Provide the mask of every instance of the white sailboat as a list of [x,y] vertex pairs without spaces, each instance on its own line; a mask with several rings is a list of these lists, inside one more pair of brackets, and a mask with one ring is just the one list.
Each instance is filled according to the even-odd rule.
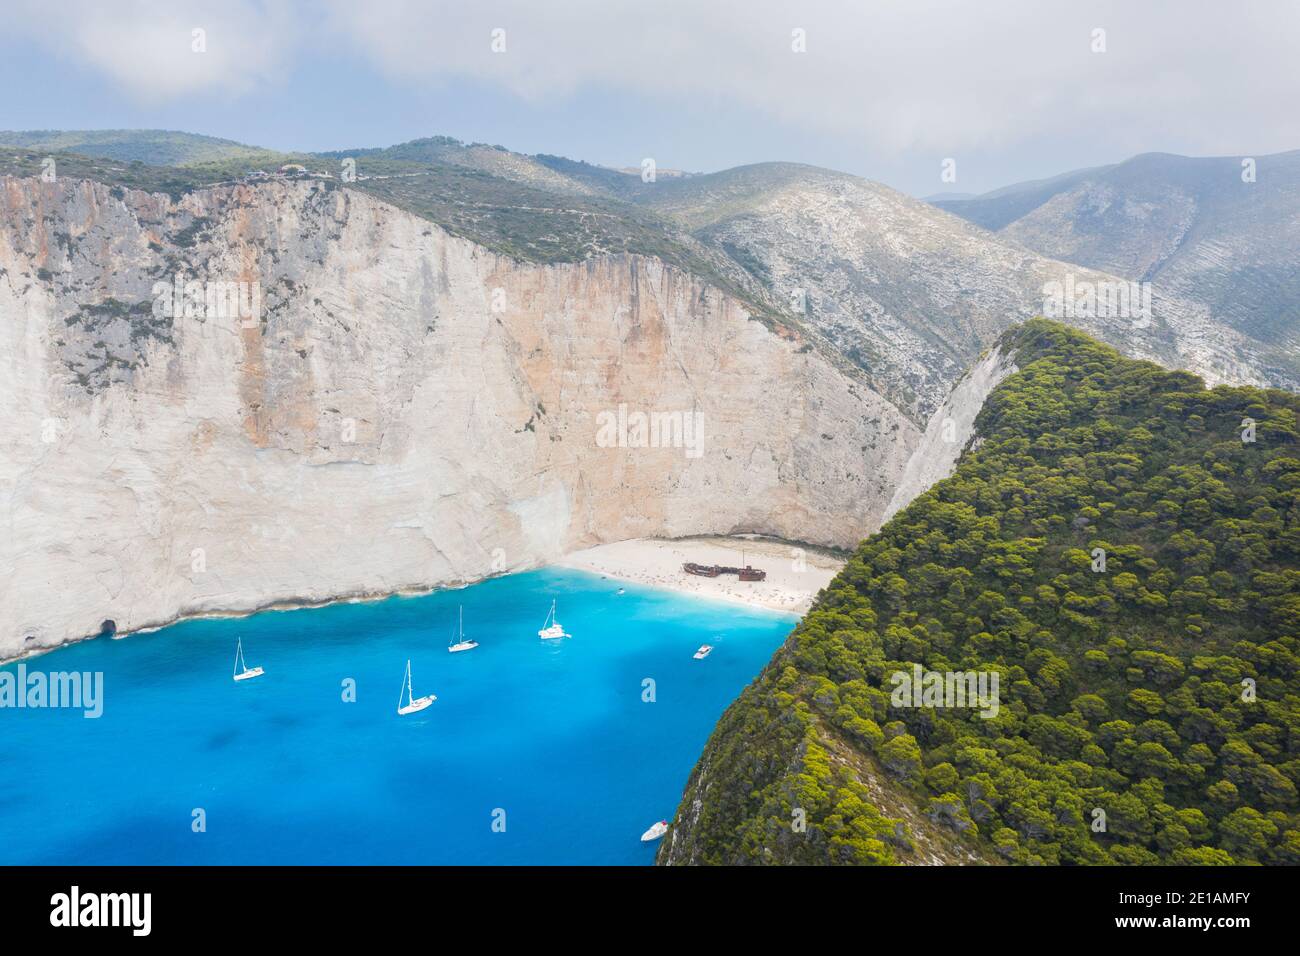
[[242,648],[242,638],[237,638],[237,651],[233,675],[233,680],[238,681],[254,678],[260,676],[264,673],[264,669],[260,666],[251,669],[247,667]]
[[[428,707],[437,699],[436,695],[429,695],[414,699],[411,681],[411,663],[408,658],[402,690],[399,696],[399,705],[396,712],[400,715],[406,715],[420,711]],[[403,704],[403,700],[408,702]]]
[[542,629],[539,630],[538,635],[540,639],[552,639],[567,638],[572,635],[566,633],[556,618],[556,603],[554,599],[552,605]]
[[479,646],[478,641],[466,640],[463,633],[463,606],[461,606],[459,620],[459,633],[458,640],[449,644],[448,651],[454,653],[468,651],[473,649]]

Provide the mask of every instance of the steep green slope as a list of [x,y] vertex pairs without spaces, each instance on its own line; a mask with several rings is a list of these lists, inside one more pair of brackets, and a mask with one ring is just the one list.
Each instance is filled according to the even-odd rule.
[[[1250,388],[1205,389],[1197,377],[1132,360],[1064,326],[1037,319],[1005,336],[1020,369],[993,392],[976,421],[977,439],[953,474],[918,499],[862,545],[766,669],[722,717],[690,779],[659,862],[908,862],[911,856],[874,805],[905,802],[951,833],[953,846],[984,848],[1016,863],[1300,863],[1300,473],[1299,396]],[[950,706],[961,701],[900,693],[894,674],[914,674],[914,664],[932,672],[998,676],[996,708]]]

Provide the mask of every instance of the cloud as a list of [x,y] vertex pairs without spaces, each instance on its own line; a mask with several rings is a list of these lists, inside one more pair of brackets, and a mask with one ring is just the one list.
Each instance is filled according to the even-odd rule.
[[[1300,142],[1300,72],[1290,67],[1291,50],[1300,22],[1300,5],[1283,1],[1230,5],[1184,0],[1058,4],[1029,0],[971,3],[942,0],[879,0],[857,4],[763,0],[658,0],[654,3],[620,3],[615,0],[568,0],[561,4],[521,0],[475,4],[469,14],[462,3],[374,0],[331,2],[328,24],[399,83],[465,75],[501,85],[523,99],[565,96],[582,87],[603,87],[636,95],[744,105],[794,127],[844,136],[878,151],[1001,149],[1045,136],[1079,137],[1089,130],[1135,145],[1172,135],[1206,150],[1290,148]],[[506,52],[492,53],[489,37],[493,28],[505,29]],[[792,30],[805,30],[806,53],[792,51]],[[1094,52],[1096,29],[1104,30],[1104,52]]]
[[[1300,6],[1286,0],[1230,5],[1201,0],[1104,0],[1087,5],[1024,0],[972,3],[955,0],[873,0],[861,3],[761,0],[555,0],[425,0],[330,0],[324,4],[137,2],[125,5],[65,0],[54,23],[45,4],[19,3],[10,28],[97,70],[139,101],[161,101],[214,91],[243,96],[288,76],[294,60],[342,55],[367,61],[393,85],[424,86],[465,79],[500,88],[526,102],[555,101],[592,88],[627,96],[630,109],[642,99],[722,110],[741,107],[789,131],[829,135],[863,151],[947,155],[1104,138],[1121,154],[1169,141],[1196,152],[1275,151],[1300,145],[1300,73],[1291,64]],[[208,30],[208,53],[190,53],[190,30],[198,25]],[[806,31],[806,53],[792,51],[792,30]],[[1093,52],[1095,28],[1105,30],[1105,52]],[[492,49],[494,29],[504,29],[504,53]]]
[[100,73],[130,97],[143,105],[164,103],[195,94],[218,93],[237,96],[255,93],[261,84],[279,81],[294,50],[298,22],[291,6],[281,5],[264,7],[240,0],[212,3],[173,0],[158,2],[101,3],[96,0],[60,0],[56,7],[48,2],[18,0],[7,5],[7,29],[11,34],[31,38],[63,62],[76,64]]

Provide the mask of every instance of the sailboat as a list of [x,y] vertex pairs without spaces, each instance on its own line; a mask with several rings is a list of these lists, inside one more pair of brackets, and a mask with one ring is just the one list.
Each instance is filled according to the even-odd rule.
[[237,638],[237,651],[233,675],[234,681],[241,681],[263,675],[264,669],[260,666],[250,669],[247,666],[242,649],[242,638]]
[[[408,658],[402,691],[399,697],[399,705],[396,712],[400,715],[406,715],[420,711],[428,707],[437,699],[435,695],[429,695],[414,699],[411,681],[411,663]],[[404,699],[407,703],[403,704]]]
[[459,635],[458,640],[449,644],[448,651],[453,653],[467,651],[471,650],[479,646],[478,642],[465,639],[463,633],[463,606],[460,607],[460,616]]
[[567,638],[572,636],[565,632],[556,618],[556,603],[554,599],[551,608],[543,627],[538,633],[539,638],[546,639],[552,639]]

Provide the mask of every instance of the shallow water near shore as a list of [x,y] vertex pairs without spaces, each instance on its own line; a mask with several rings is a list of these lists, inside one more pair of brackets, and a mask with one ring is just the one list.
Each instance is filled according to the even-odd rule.
[[[575,570],[544,569],[420,597],[262,613],[242,619],[193,620],[121,640],[95,639],[25,661],[27,672],[103,672],[103,716],[87,720],[78,709],[0,709],[0,863],[649,864],[655,847],[638,839],[653,822],[671,818],[693,765],[721,712],[759,672],[795,624],[795,617],[636,586]],[[399,718],[396,710],[406,659],[411,658],[415,695],[437,694],[437,701],[420,713]],[[553,597],[570,639],[546,642],[536,637]],[[231,680],[236,638],[241,636],[249,667],[264,666],[266,675],[239,683]],[[465,636],[481,642],[473,652],[448,654],[459,605],[464,605]],[[706,661],[691,658],[703,642],[716,646]],[[344,702],[346,680],[356,681],[356,702]],[[194,833],[195,810],[202,810],[207,831]],[[645,702],[646,679],[653,680],[654,702]]]

